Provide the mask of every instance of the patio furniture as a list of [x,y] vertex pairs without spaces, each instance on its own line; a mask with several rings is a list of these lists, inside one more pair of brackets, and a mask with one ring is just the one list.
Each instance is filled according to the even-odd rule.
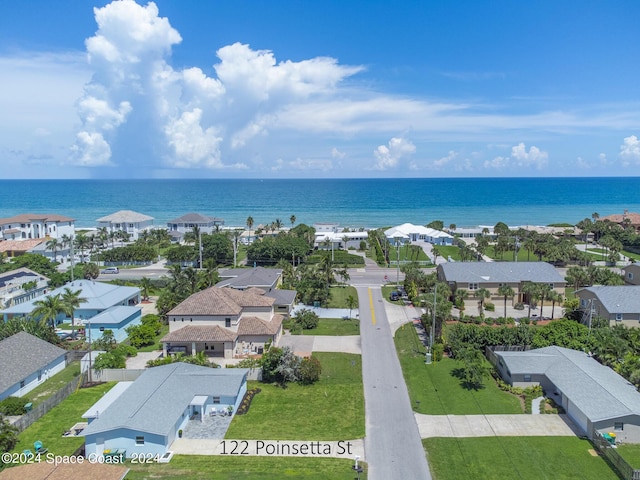
[[34,442],[34,448],[36,453],[39,454],[43,454],[48,452],[48,449],[44,447],[42,442],[38,440]]

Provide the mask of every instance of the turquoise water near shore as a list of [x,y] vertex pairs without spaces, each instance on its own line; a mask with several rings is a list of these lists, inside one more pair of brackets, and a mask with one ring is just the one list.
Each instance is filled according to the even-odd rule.
[[296,223],[337,222],[342,226],[359,227],[382,227],[406,222],[425,224],[436,219],[459,226],[492,225],[499,221],[512,225],[561,223],[575,223],[595,212],[602,216],[625,211],[640,212],[640,177],[608,177],[604,178],[459,178],[437,179],[327,179],[268,180],[242,179],[66,180],[0,180],[0,217],[4,218],[23,213],[56,213],[74,218],[78,227],[94,226],[98,218],[122,209],[133,210],[154,217],[156,225],[163,226],[170,220],[189,212],[195,212],[223,218],[226,225],[245,225],[248,216],[253,216],[255,225],[270,223],[278,218],[287,226],[291,215],[296,215]]

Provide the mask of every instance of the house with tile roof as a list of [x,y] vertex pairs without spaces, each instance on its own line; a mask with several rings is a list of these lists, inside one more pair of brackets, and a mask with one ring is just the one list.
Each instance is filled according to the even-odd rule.
[[66,351],[56,346],[25,332],[20,332],[0,341],[0,401],[10,396],[21,397],[66,367]]
[[283,316],[274,312],[275,299],[267,295],[264,290],[253,288],[242,290],[230,288],[219,288],[214,286],[191,295],[168,313],[169,333],[162,340],[164,354],[179,352],[194,355],[201,351],[210,356],[228,358],[262,352],[267,342],[277,345],[282,334],[282,326]]
[[492,298],[499,298],[498,289],[503,285],[511,286],[516,295],[512,298],[513,303],[521,302],[528,303],[529,299],[523,291],[523,287],[527,282],[548,284],[556,292],[563,295],[566,284],[565,280],[552,265],[545,262],[449,262],[438,265],[437,270],[438,280],[448,283],[453,293],[458,289],[466,289],[471,296],[479,288],[486,288],[491,294]]
[[630,327],[640,327],[640,285],[606,286],[600,286],[583,287],[575,292],[580,301],[580,308],[587,312],[590,310],[592,315],[603,318],[609,321],[610,326],[620,324]]
[[618,439],[626,443],[640,443],[640,394],[635,387],[612,369],[601,364],[584,352],[569,349],[556,346],[552,346],[526,351],[495,351],[495,357],[491,356],[503,380],[513,386],[525,387],[535,385],[541,385],[546,395],[562,406],[575,425],[589,438],[593,438],[595,432],[615,432]]
[[165,455],[180,432],[191,421],[201,422],[213,409],[221,410],[229,407],[236,412],[247,389],[247,369],[222,369],[205,367],[179,362],[147,369],[135,381],[116,386],[88,410],[83,416],[89,420],[89,425],[81,432],[85,439],[85,454],[101,456],[108,450],[122,450],[129,459],[135,454]]
[[[80,290],[80,297],[85,299],[75,311],[74,316],[77,322],[84,323],[99,314],[115,306],[134,306],[140,304],[140,289],[136,287],[119,286],[90,280],[75,280],[51,291],[44,295],[5,309],[1,311],[5,321],[13,317],[22,317],[30,315],[35,308],[34,302],[47,296],[63,295],[66,287],[74,291]],[[55,322],[61,323],[70,319],[62,312]]]
[[73,236],[75,227],[74,225],[75,219],[57,214],[36,214],[28,213],[0,219],[0,239],[5,240],[49,239],[51,238],[60,240],[64,235]]
[[152,228],[154,218],[144,214],[129,210],[121,210],[112,214],[97,219],[97,224],[98,228],[106,228],[109,233],[117,231],[123,231],[129,234],[130,237],[133,241],[138,239],[142,231],[147,230]]

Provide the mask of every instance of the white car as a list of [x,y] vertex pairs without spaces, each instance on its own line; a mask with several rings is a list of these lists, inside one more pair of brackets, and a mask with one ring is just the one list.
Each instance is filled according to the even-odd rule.
[[110,267],[103,269],[101,272],[101,274],[118,274],[119,272],[119,271],[118,267]]

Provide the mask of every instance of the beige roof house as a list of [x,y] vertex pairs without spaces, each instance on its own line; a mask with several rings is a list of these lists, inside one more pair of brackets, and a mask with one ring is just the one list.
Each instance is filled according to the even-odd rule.
[[195,354],[202,351],[209,356],[229,358],[254,353],[261,353],[266,343],[277,344],[282,333],[283,316],[274,312],[275,299],[265,295],[264,289],[250,288],[244,291],[228,288],[211,287],[192,295],[167,313],[170,331],[162,340],[165,353],[180,352],[188,354]]
[[129,210],[122,210],[100,218],[97,221],[99,228],[106,227],[109,232],[118,231],[126,231],[131,237],[134,240],[138,239],[141,232],[152,227],[154,218],[144,214]]

